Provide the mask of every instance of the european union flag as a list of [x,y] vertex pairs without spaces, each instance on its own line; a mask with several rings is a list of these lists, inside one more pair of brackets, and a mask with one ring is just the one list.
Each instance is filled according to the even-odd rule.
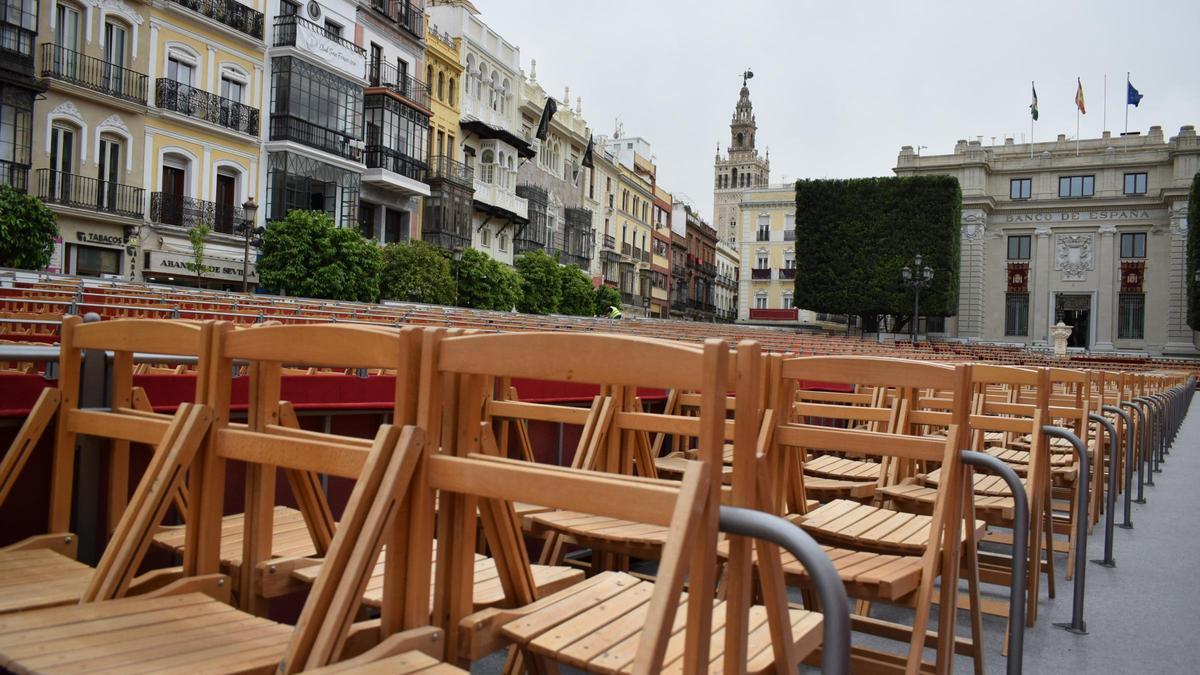
[[1127,105],[1132,105],[1137,107],[1144,96],[1127,80]]

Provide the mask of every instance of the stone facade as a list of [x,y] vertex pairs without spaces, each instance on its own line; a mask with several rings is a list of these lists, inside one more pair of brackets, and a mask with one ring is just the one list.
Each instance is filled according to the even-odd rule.
[[984,146],[977,141],[958,141],[952,154],[918,156],[909,145],[901,149],[895,170],[897,175],[945,174],[957,177],[963,192],[959,306],[957,316],[946,320],[946,334],[985,341],[1048,346],[1050,326],[1060,319],[1074,327],[1069,346],[1097,351],[1129,350],[1157,354],[1197,354],[1191,329],[1186,325],[1186,230],[1187,195],[1193,175],[1200,170],[1200,143],[1192,126],[1182,126],[1177,136],[1164,140],[1162,128],[1155,126],[1147,133],[1072,141],[1061,134],[1055,141],[1016,145],[1010,137],[1002,145]]
[[756,147],[756,137],[757,125],[749,95],[749,90],[744,81],[730,126],[730,144],[727,149],[727,155],[723,158],[718,145],[714,166],[714,196],[713,221],[720,240],[738,249],[738,219],[739,205],[747,189],[766,187],[769,183],[770,165],[769,152],[764,156],[760,156]]

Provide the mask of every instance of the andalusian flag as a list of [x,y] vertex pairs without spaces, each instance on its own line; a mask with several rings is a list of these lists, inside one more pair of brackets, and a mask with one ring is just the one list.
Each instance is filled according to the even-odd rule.
[[1036,121],[1039,115],[1038,112],[1038,99],[1036,91],[1036,87],[1031,83],[1032,91],[1032,102],[1029,107],[1031,112],[1032,119]]
[[1080,78],[1077,77],[1077,91],[1075,97],[1075,103],[1080,113],[1086,114],[1086,109],[1084,95]]

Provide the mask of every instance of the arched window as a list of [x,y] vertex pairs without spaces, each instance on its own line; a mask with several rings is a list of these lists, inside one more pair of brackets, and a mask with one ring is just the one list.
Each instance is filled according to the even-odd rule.
[[448,105],[452,107],[455,106],[456,82],[454,77],[449,78],[448,99]]
[[445,77],[443,72],[439,72],[437,76],[437,97],[439,101],[445,101]]
[[499,87],[498,83],[499,79],[497,72],[493,69],[490,76],[490,98],[491,108],[495,111],[499,111]]
[[738,132],[736,136],[736,146],[740,148],[743,144],[744,137],[742,132]]
[[487,69],[486,65],[481,63],[479,67],[478,75],[478,79],[476,83],[476,89],[475,94],[477,99],[482,99],[483,83],[487,76]]
[[223,64],[220,69],[220,96],[238,103],[244,103],[249,79],[245,71],[238,66],[230,64]]
[[468,95],[470,95],[472,90],[472,82],[475,72],[475,59],[473,54],[467,54],[466,65],[464,70],[464,74],[466,78],[466,86],[465,90]]
[[505,114],[507,114],[509,99],[510,82],[506,77],[502,83],[500,89],[500,111]]
[[433,69],[432,65],[427,65],[426,78],[426,82],[427,86],[431,86],[434,80],[434,76]]
[[481,171],[483,183],[495,183],[495,153],[490,149],[484,149],[480,156],[481,158]]
[[733,186],[737,188],[738,180],[738,173],[735,167],[731,172]]

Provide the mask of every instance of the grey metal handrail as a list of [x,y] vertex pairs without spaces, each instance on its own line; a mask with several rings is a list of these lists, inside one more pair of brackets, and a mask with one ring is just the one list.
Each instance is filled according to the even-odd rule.
[[1145,464],[1145,485],[1155,487],[1154,476],[1155,471],[1154,460],[1155,453],[1154,446],[1154,432],[1153,427],[1156,417],[1153,404],[1144,395],[1132,399],[1138,410],[1142,413],[1143,425],[1141,437],[1141,459]]
[[[1117,468],[1119,461],[1119,453],[1115,426],[1106,418],[1096,413],[1089,413],[1088,419],[1097,423],[1103,427],[1109,440],[1109,467],[1107,484],[1105,510],[1106,508],[1104,555],[1104,559],[1092,561],[1106,567],[1115,567],[1116,563],[1113,557],[1115,514],[1115,498],[1117,487]],[[1093,469],[1098,472],[1103,472],[1103,463]]]
[[[1053,624],[1075,634],[1087,634],[1086,624],[1083,619],[1085,585],[1088,507],[1088,494],[1089,458],[1086,446],[1080,438],[1067,429],[1050,425],[1046,425],[1041,429],[1046,436],[1068,439],[1076,452],[1080,465],[1077,481],[1078,491],[1076,501],[1074,578],[1072,620],[1068,623]],[[1047,555],[1053,555],[1053,549]]]
[[1008,485],[1014,501],[1013,524],[1013,543],[1009,611],[1009,639],[1007,661],[1007,675],[1020,675],[1023,667],[1023,640],[1025,628],[1028,541],[1029,518],[1027,497],[1024,484],[1012,468],[996,457],[976,451],[963,451],[962,457],[965,464],[989,470],[1003,478]]
[[823,638],[821,650],[822,673],[829,675],[845,675],[849,674],[850,638],[850,622],[848,601],[843,582],[828,556],[814,539],[794,524],[778,516],[750,509],[721,505],[719,515],[719,525],[721,532],[766,540],[784,548],[800,562],[811,579],[821,606],[823,618]]
[[1126,458],[1124,470],[1124,490],[1123,521],[1118,527],[1125,529],[1133,529],[1131,518],[1132,481],[1132,468],[1134,460],[1133,417],[1118,406],[1106,405],[1101,406],[1103,411],[1110,412],[1119,416],[1123,419],[1125,428],[1125,436]]
[[1138,419],[1138,427],[1142,432],[1140,435],[1144,438],[1134,438],[1137,445],[1136,457],[1138,477],[1138,486],[1137,497],[1132,500],[1134,503],[1145,504],[1146,500],[1144,494],[1145,477],[1144,454],[1145,456],[1144,443],[1145,413],[1139,405],[1131,401],[1122,401],[1119,405],[1135,412]]
[[1148,412],[1149,422],[1147,426],[1149,460],[1150,466],[1148,485],[1154,485],[1153,478],[1153,473],[1161,473],[1160,462],[1161,454],[1159,429],[1161,417],[1157,399],[1149,395],[1133,398],[1134,401],[1145,406]]

